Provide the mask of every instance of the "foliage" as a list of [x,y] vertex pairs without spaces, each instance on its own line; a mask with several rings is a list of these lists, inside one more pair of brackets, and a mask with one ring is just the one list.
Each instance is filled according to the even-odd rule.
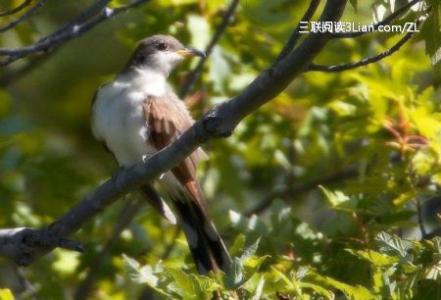
[[[203,145],[210,157],[199,169],[204,190],[214,219],[234,258],[233,269],[227,274],[197,275],[183,235],[147,207],[142,208],[132,223],[107,247],[123,206],[138,195],[134,192],[101,214],[74,237],[87,245],[85,253],[79,254],[57,249],[28,268],[19,268],[0,260],[0,288],[0,299],[18,299],[71,299],[93,269],[94,276],[90,299],[210,299],[214,292],[227,299],[441,299],[441,238],[421,234],[419,216],[428,233],[440,226],[438,217],[441,179],[441,78],[436,53],[440,52],[440,1],[430,0],[432,12],[418,35],[393,55],[374,64],[340,73],[305,72],[280,95],[239,124],[232,137]],[[204,49],[220,21],[228,1],[178,0],[161,0],[151,2],[98,27],[53,53],[25,73],[10,77],[31,58],[0,70],[0,227],[39,226],[49,223],[69,209],[116,169],[113,159],[94,141],[89,129],[89,107],[94,90],[123,66],[138,39],[159,32],[173,34],[185,43]],[[186,99],[196,118],[212,106],[238,93],[274,60],[308,5],[309,1],[270,1],[242,0],[233,20],[204,66],[201,78]],[[44,33],[54,30],[91,1],[51,1],[31,20],[0,36],[1,48],[27,44]],[[402,34],[372,33],[355,39],[338,39],[329,43],[315,63],[327,64],[355,61],[389,49]],[[371,11],[390,13],[407,1],[349,1],[342,20],[371,23]],[[175,88],[183,84],[185,77],[196,61],[182,65],[171,78]],[[411,11],[397,22],[413,21],[422,12]],[[16,6],[20,1],[10,0],[0,4],[1,9]],[[111,1],[112,8],[130,1]],[[0,17],[5,24],[14,17]],[[264,209],[255,209],[263,202],[268,203]]]

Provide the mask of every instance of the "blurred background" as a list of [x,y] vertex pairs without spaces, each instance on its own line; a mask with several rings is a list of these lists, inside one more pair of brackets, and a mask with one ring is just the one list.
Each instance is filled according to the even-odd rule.
[[[374,280],[366,271],[372,267],[344,249],[375,249],[374,236],[384,230],[406,238],[421,239],[416,205],[421,203],[427,232],[438,226],[436,192],[441,182],[440,95],[440,77],[433,69],[421,37],[417,35],[396,53],[372,65],[340,73],[308,72],[300,76],[282,93],[242,122],[231,138],[213,141],[203,146],[210,157],[198,170],[216,224],[234,253],[261,238],[256,256],[270,255],[262,266],[262,273],[275,267],[286,273],[304,266],[348,284],[370,286]],[[221,21],[230,1],[216,0],[162,0],[152,1],[102,23],[90,31],[45,55],[25,58],[0,69],[0,228],[26,226],[37,227],[48,224],[67,211],[113,173],[117,167],[113,159],[92,136],[89,121],[91,100],[96,89],[115,75],[126,63],[138,40],[157,33],[171,34],[187,45],[204,50]],[[144,265],[154,265],[161,261],[172,267],[194,270],[183,235],[178,229],[161,219],[144,204],[121,234],[113,233],[126,205],[138,197],[133,192],[111,206],[75,235],[87,248],[83,254],[57,249],[25,269],[0,259],[0,287],[10,289],[18,299],[169,299],[132,280],[126,269],[122,252]],[[184,98],[196,119],[211,107],[239,93],[263,70],[271,64],[308,6],[309,1],[277,0],[273,1],[241,0],[232,20],[206,62],[200,77]],[[85,9],[92,1],[50,1],[28,21],[0,35],[0,47],[13,48],[29,44],[54,31]],[[334,64],[359,60],[390,48],[403,34],[371,33],[355,39],[338,39],[331,41],[315,63]],[[394,9],[390,1],[362,1],[356,10],[348,4],[342,19],[368,25],[379,14],[386,15]],[[180,66],[171,79],[176,90],[180,90],[197,62],[196,58]],[[21,1],[2,0],[0,10],[16,6]],[[275,299],[275,292],[267,285],[263,299]],[[113,0],[110,7],[127,4],[125,0]],[[0,25],[14,20],[12,16],[0,18]],[[399,21],[413,20],[416,13],[412,12]],[[406,1],[392,1],[397,8]]]

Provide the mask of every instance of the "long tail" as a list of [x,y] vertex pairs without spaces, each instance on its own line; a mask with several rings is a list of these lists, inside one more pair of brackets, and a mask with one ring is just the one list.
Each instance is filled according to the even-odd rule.
[[226,247],[224,242],[210,219],[196,203],[183,199],[175,200],[176,208],[182,223],[182,227],[189,245],[190,251],[200,274],[206,274],[210,271],[217,271],[221,270],[225,272],[229,270],[231,263],[231,258]]
[[140,189],[141,192],[146,199],[152,206],[155,209],[166,219],[172,224],[176,224],[176,218],[171,210],[167,204],[159,195],[153,187],[149,185],[143,185]]

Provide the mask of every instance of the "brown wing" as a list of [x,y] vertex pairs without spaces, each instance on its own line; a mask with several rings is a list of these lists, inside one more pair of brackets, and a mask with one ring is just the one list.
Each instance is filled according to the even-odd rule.
[[[193,124],[193,120],[189,114],[184,104],[170,94],[170,98],[151,97],[144,104],[144,111],[145,117],[149,130],[149,142],[158,150],[160,150],[177,139],[179,136]],[[196,168],[199,158],[198,153],[194,152],[179,165],[172,169],[172,172],[185,189],[190,195],[192,199],[198,203],[206,213],[206,204],[196,179]]]

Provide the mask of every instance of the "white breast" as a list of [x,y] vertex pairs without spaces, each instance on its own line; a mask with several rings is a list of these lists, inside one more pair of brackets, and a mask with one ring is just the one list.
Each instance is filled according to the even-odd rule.
[[155,74],[147,74],[141,72],[136,74],[124,75],[113,82],[106,85],[99,90],[94,104],[92,110],[92,129],[94,134],[97,139],[104,141],[106,145],[115,156],[119,164],[123,166],[129,166],[141,161],[144,155],[150,155],[157,151],[148,144],[148,128],[145,123],[143,109],[143,103],[147,100],[149,95],[156,96],[162,96],[166,91],[167,87],[163,76],[155,76]]

